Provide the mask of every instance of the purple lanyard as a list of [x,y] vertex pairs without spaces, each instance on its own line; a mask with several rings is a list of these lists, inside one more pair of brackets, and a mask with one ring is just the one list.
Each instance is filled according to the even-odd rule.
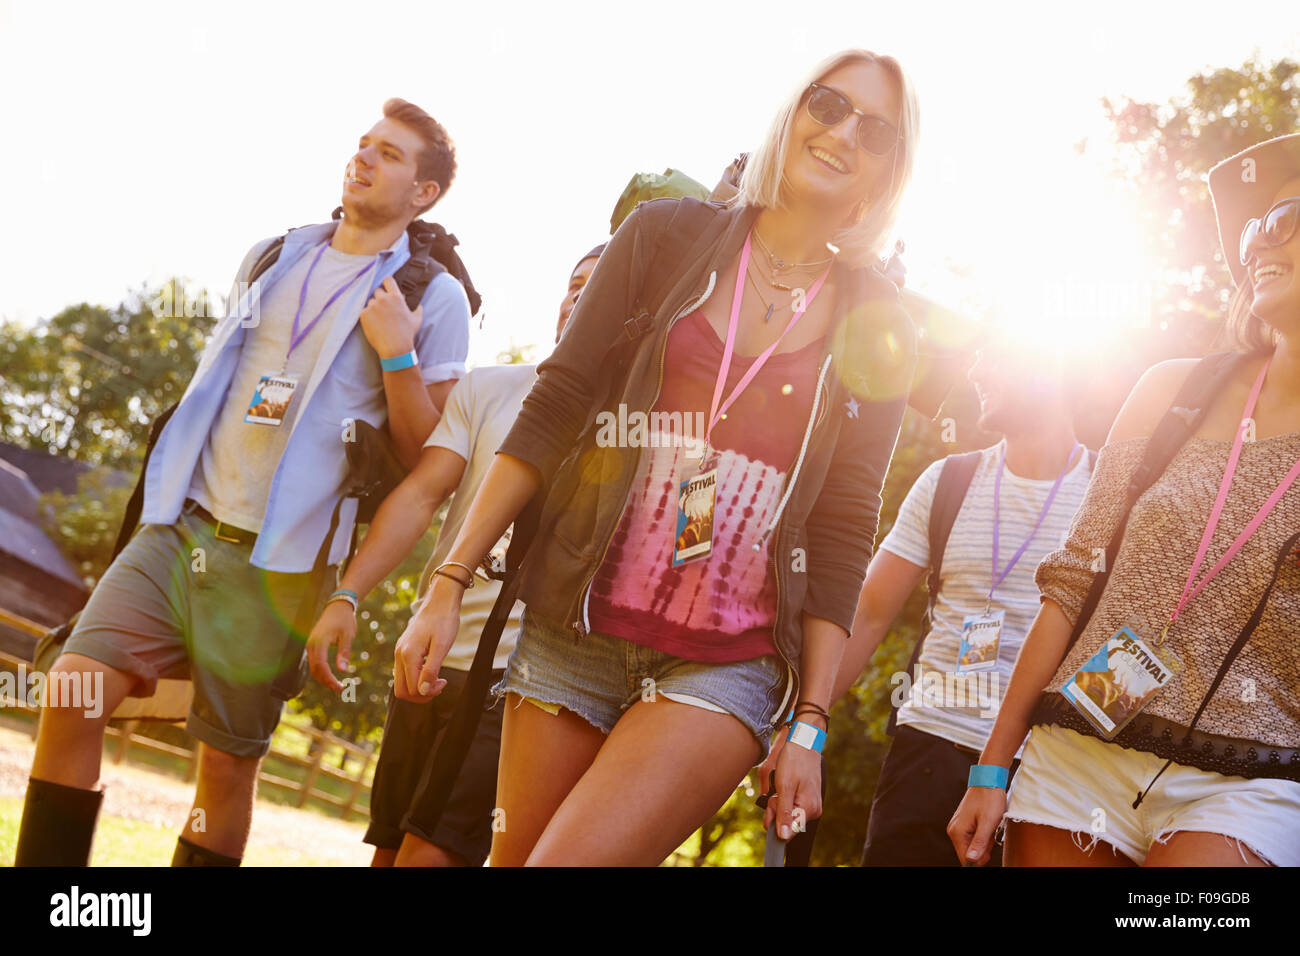
[[998,571],[998,562],[1000,546],[999,532],[1000,514],[1000,490],[1002,474],[1005,467],[1006,447],[1004,442],[998,471],[995,480],[993,547],[993,582],[987,599],[991,603],[995,590],[1005,580],[1022,556],[1038,531],[1050,508],[1066,474],[1070,470],[1075,454],[1082,446],[1078,443],[1073,447],[1065,465],[1056,478],[1032,531],[1016,552],[1000,575]]
[[325,304],[312,320],[307,324],[306,328],[299,331],[299,325],[308,286],[312,275],[325,250],[329,245],[328,241],[323,244],[313,260],[301,287],[298,305],[293,322],[289,347],[285,361],[286,365],[293,351],[307,336],[332,304],[376,264],[377,259],[371,262],[331,295]]

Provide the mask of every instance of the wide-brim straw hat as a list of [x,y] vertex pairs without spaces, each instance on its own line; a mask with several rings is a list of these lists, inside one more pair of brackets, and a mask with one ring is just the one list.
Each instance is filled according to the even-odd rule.
[[1219,163],[1210,170],[1208,180],[1224,258],[1235,284],[1239,286],[1248,278],[1246,269],[1240,262],[1240,237],[1249,219],[1262,217],[1272,205],[1276,192],[1288,179],[1300,177],[1300,133],[1278,137],[1259,143]]

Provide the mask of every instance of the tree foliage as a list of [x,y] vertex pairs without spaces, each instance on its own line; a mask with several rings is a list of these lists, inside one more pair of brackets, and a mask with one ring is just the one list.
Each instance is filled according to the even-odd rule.
[[197,365],[198,357],[214,323],[206,296],[190,296],[183,280],[174,280],[154,289],[143,287],[113,309],[79,303],[27,329],[10,320],[0,330],[4,344],[0,352],[0,438],[10,443],[87,462],[134,470],[142,459],[149,425],[165,408],[179,400]]
[[1240,66],[1198,73],[1187,81],[1185,94],[1161,104],[1126,99],[1101,102],[1111,127],[1115,149],[1109,171],[1137,194],[1145,232],[1161,273],[1154,297],[1154,324],[1175,333],[1174,354],[1203,354],[1211,348],[1220,326],[1233,287],[1222,254],[1206,177],[1211,166],[1261,140],[1296,132],[1300,123],[1300,64],[1286,57],[1268,65],[1253,57]]
[[41,497],[43,530],[77,569],[87,587],[92,587],[108,566],[131,488],[113,481],[112,472],[91,470],[80,478],[77,494],[67,494],[55,491]]

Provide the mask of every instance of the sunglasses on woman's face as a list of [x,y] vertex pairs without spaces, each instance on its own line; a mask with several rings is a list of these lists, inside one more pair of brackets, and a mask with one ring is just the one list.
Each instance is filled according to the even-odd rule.
[[1248,265],[1253,255],[1249,247],[1258,240],[1267,248],[1274,248],[1284,245],[1294,236],[1300,223],[1300,197],[1289,197],[1278,201],[1263,217],[1250,219],[1242,230],[1239,251],[1240,261],[1243,266]]
[[885,155],[901,138],[895,127],[884,119],[859,110],[843,95],[835,90],[814,82],[810,86],[806,102],[807,110],[812,119],[822,125],[830,127],[836,126],[852,113],[858,115],[857,138],[862,148],[874,155]]

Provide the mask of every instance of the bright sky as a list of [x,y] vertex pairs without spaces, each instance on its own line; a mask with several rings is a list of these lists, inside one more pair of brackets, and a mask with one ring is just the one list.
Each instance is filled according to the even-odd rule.
[[[457,144],[460,173],[431,216],[460,237],[462,254],[485,300],[485,325],[471,336],[471,364],[491,363],[511,339],[547,351],[568,273],[578,256],[605,237],[615,200],[632,174],[675,166],[710,186],[735,154],[756,144],[781,99],[814,62],[846,45],[897,55],[918,85],[923,126],[919,163],[899,233],[907,242],[908,285],[951,304],[971,293],[1000,300],[1026,321],[1045,311],[1068,323],[1076,310],[1072,275],[1126,315],[1142,297],[1141,244],[1097,169],[1105,154],[1102,96],[1167,101],[1199,69],[1238,65],[1251,54],[1300,56],[1300,10],[1293,0],[1259,1],[1235,8],[1217,2],[1097,2],[1054,9],[1036,3],[689,2],[631,5],[608,3],[290,3],[225,1],[219,4],[0,2],[0,125],[6,132],[0,175],[8,185],[1,245],[0,316],[31,322],[80,300],[112,305],[139,284],[181,274],[224,295],[245,250],[258,239],[329,218],[355,139],[380,117],[379,104],[393,94],[418,102],[445,124]],[[949,262],[969,270],[972,280],[956,281]]]

